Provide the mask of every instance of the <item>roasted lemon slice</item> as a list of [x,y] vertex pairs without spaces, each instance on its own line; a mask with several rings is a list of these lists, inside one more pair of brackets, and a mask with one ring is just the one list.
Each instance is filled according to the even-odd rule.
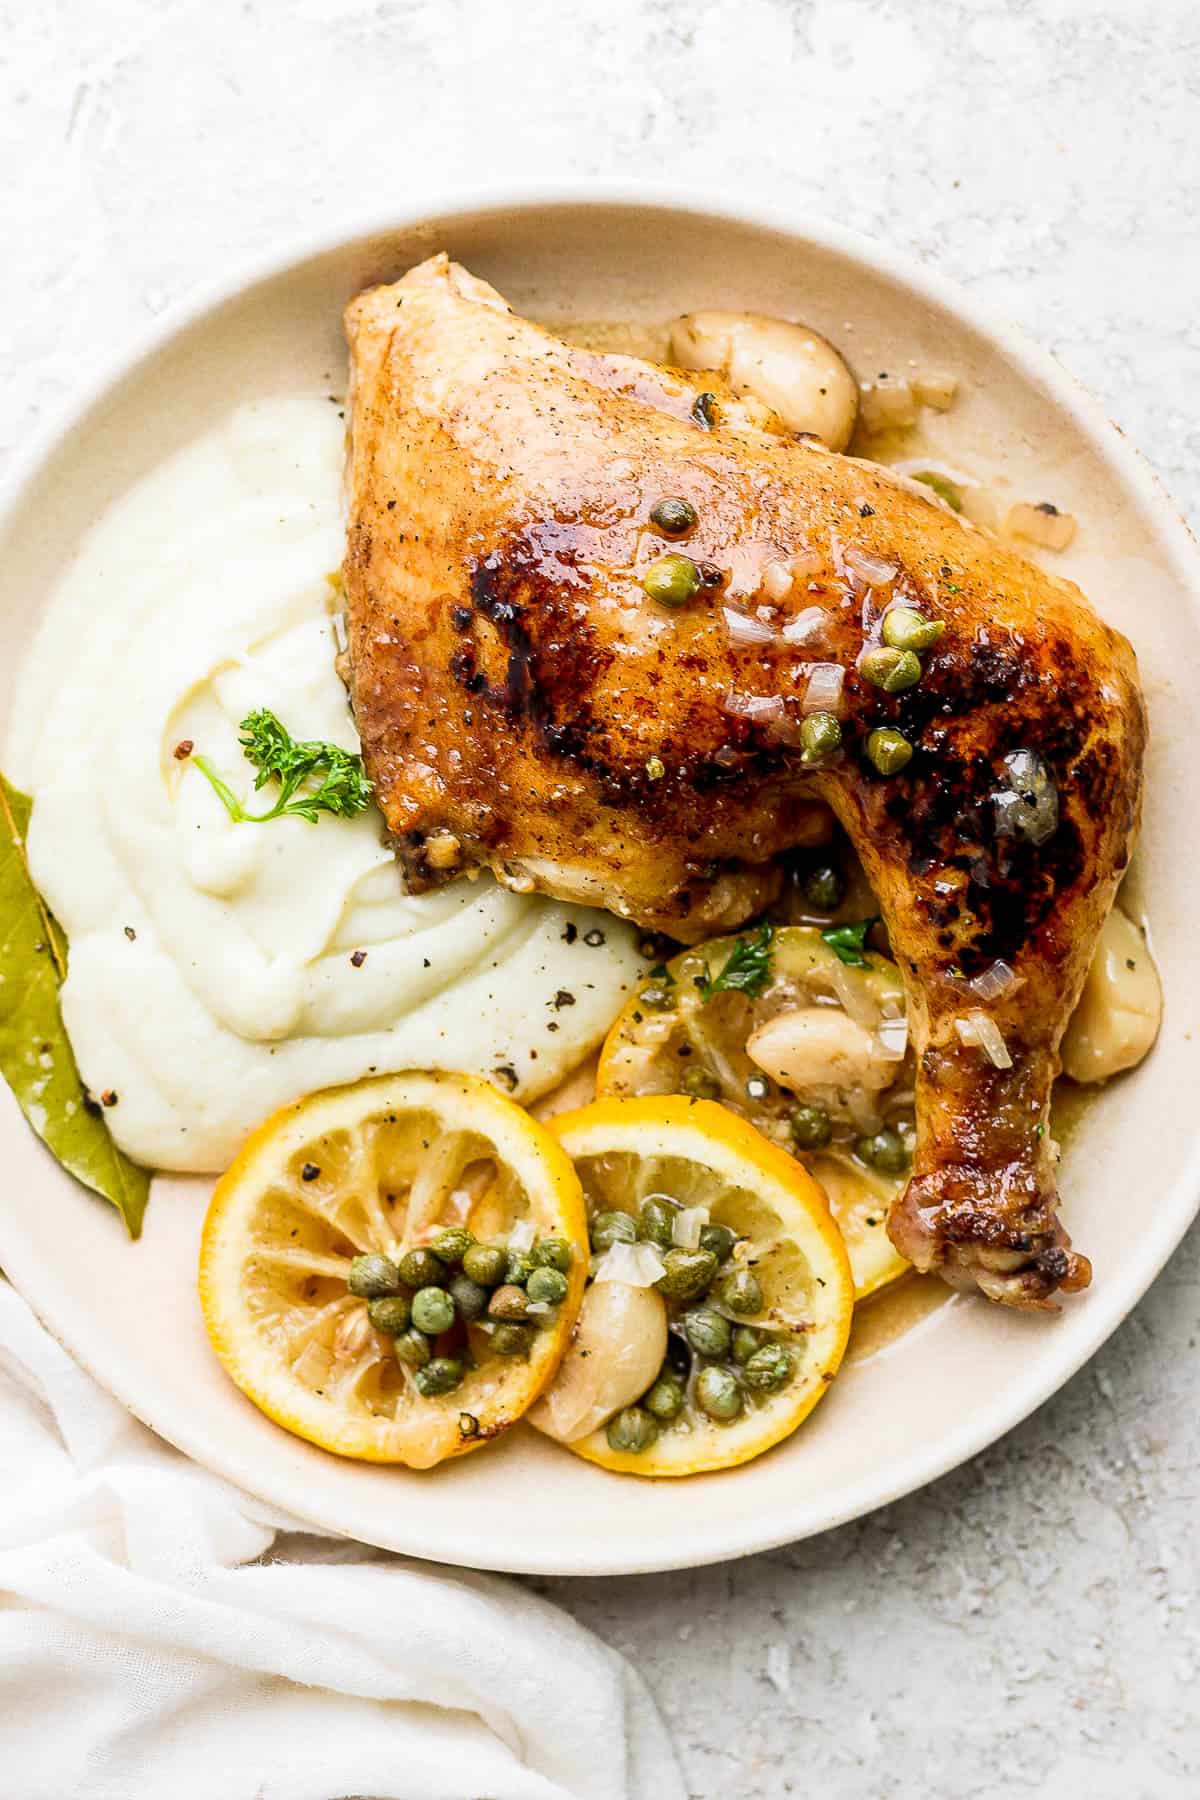
[[318,1093],[273,1115],[252,1137],[213,1193],[202,1237],[198,1291],[213,1348],[236,1384],[267,1415],[293,1433],[346,1457],[426,1468],[496,1437],[523,1414],[551,1378],[571,1335],[586,1281],[586,1225],[580,1184],[565,1153],[545,1128],[479,1078],[414,1072]]
[[765,925],[689,949],[651,972],[615,1021],[601,1054],[596,1090],[602,1097],[682,1093],[716,1100],[748,1120],[776,1145],[802,1161],[822,1184],[847,1244],[859,1300],[905,1273],[909,1266],[892,1246],[886,1232],[887,1207],[904,1186],[911,1153],[913,1069],[907,1041],[902,984],[894,962],[862,946],[865,932],[852,926],[833,930]]
[[844,1245],[817,1185],[800,1164],[722,1106],[675,1097],[598,1102],[550,1122],[581,1178],[589,1215],[593,1279],[584,1298],[577,1335],[552,1386],[530,1415],[531,1422],[585,1458],[614,1470],[650,1476],[679,1476],[722,1469],[751,1459],[794,1431],[824,1394],[841,1361],[850,1327],[854,1289]]

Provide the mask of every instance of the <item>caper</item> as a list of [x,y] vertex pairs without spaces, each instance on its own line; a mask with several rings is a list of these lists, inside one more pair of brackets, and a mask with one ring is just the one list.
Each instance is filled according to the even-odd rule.
[[532,1339],[532,1333],[528,1327],[517,1323],[505,1321],[495,1325],[489,1337],[490,1347],[495,1354],[505,1356],[527,1356]]
[[534,1266],[532,1258],[527,1252],[510,1249],[507,1254],[504,1280],[508,1285],[524,1286]]
[[882,630],[885,645],[904,651],[922,652],[935,645],[945,631],[945,620],[929,618],[912,608],[900,606],[891,608],[884,616]]
[[760,1349],[764,1342],[763,1335],[753,1327],[743,1325],[735,1327],[732,1337],[732,1357],[736,1363],[744,1365]]
[[829,1143],[832,1133],[832,1122],[823,1108],[809,1104],[800,1104],[793,1109],[790,1116],[790,1128],[793,1139],[799,1148],[816,1149]]
[[663,1200],[652,1197],[642,1202],[638,1218],[638,1236],[641,1240],[653,1243],[665,1249],[673,1244],[673,1229],[676,1209]]
[[450,1293],[440,1286],[427,1286],[418,1290],[412,1299],[411,1310],[412,1324],[427,1335],[435,1336],[449,1329],[455,1318],[455,1305]]
[[389,1256],[378,1253],[356,1256],[352,1261],[347,1281],[349,1292],[359,1298],[372,1299],[399,1294],[401,1284],[399,1272]]
[[921,679],[922,667],[918,657],[913,652],[882,645],[868,650],[861,658],[859,664],[860,673],[866,681],[890,694],[902,693],[912,687]]
[[667,1298],[685,1300],[695,1299],[706,1292],[718,1267],[717,1256],[703,1248],[692,1250],[673,1248],[664,1256],[664,1272],[653,1285]]
[[689,1097],[712,1100],[719,1099],[722,1091],[720,1081],[706,1069],[701,1066],[693,1066],[684,1071],[680,1081],[680,1090]]
[[446,1272],[444,1266],[438,1257],[429,1249],[421,1248],[408,1251],[401,1257],[398,1266],[401,1279],[406,1286],[415,1289],[439,1283]]
[[529,1301],[557,1306],[566,1298],[569,1286],[567,1279],[559,1270],[548,1267],[536,1267],[529,1277],[525,1291]]
[[731,1327],[728,1320],[713,1308],[699,1306],[683,1316],[683,1325],[689,1344],[699,1355],[716,1360],[722,1359],[728,1354],[731,1344]]
[[674,1007],[675,997],[672,990],[663,986],[651,985],[642,990],[639,996],[639,1004],[651,1011],[668,1011]]
[[433,1240],[431,1247],[436,1255],[446,1264],[461,1264],[464,1255],[474,1242],[473,1235],[464,1229],[456,1227],[446,1229]]
[[718,1422],[729,1422],[738,1417],[743,1408],[743,1396],[737,1379],[729,1370],[709,1365],[702,1370],[697,1380],[695,1392],[697,1402],[707,1416]]
[[641,1401],[641,1405],[659,1421],[668,1423],[676,1418],[683,1409],[685,1398],[684,1387],[669,1369],[664,1369]]
[[788,1349],[783,1344],[769,1343],[756,1350],[745,1363],[743,1377],[747,1385],[758,1391],[770,1391],[782,1387],[790,1380],[793,1370],[793,1359]]
[[842,744],[842,727],[836,716],[828,712],[816,712],[804,717],[799,730],[804,761],[816,761],[837,751]]
[[407,1296],[398,1294],[373,1298],[368,1303],[367,1311],[370,1322],[377,1330],[388,1335],[395,1336],[405,1331],[410,1321],[410,1302]]
[[845,882],[839,870],[829,865],[822,865],[810,870],[805,879],[803,891],[808,902],[816,910],[823,913],[832,913],[840,904],[845,892]]
[[889,727],[881,727],[873,730],[868,736],[866,748],[868,759],[879,773],[886,776],[897,773],[907,766],[913,755],[913,745],[898,731]]
[[417,1370],[414,1376],[415,1385],[422,1396],[437,1396],[451,1392],[461,1384],[464,1372],[464,1366],[461,1360],[455,1357],[437,1357]]
[[393,1348],[397,1359],[406,1365],[415,1369],[423,1367],[431,1358],[431,1349],[428,1341],[419,1330],[407,1330],[396,1337]]
[[742,1316],[752,1316],[762,1311],[764,1300],[762,1287],[755,1275],[747,1268],[729,1269],[717,1287],[717,1297],[728,1310]]
[[745,1091],[748,1098],[759,1103],[770,1097],[771,1087],[769,1079],[763,1074],[753,1074],[746,1079],[745,1086]]
[[672,496],[663,498],[652,508],[650,516],[652,522],[665,535],[672,537],[681,537],[691,530],[696,522],[696,511],[686,499]]
[[486,1288],[496,1287],[503,1279],[507,1263],[507,1252],[500,1247],[476,1244],[465,1252],[462,1263],[463,1272],[468,1278]]
[[534,1265],[556,1269],[564,1274],[570,1270],[574,1257],[573,1245],[568,1241],[563,1239],[549,1237],[539,1241],[534,1247],[533,1254]]
[[597,1212],[590,1222],[590,1238],[593,1249],[598,1252],[606,1250],[616,1243],[634,1243],[637,1238],[637,1223],[629,1213],[617,1210]]
[[486,1310],[489,1298],[488,1289],[462,1273],[451,1280],[449,1292],[459,1316],[469,1322],[481,1317]]
[[680,553],[670,553],[656,560],[643,573],[641,585],[650,598],[667,607],[678,608],[686,606],[701,586],[701,572],[692,559]]
[[700,1248],[713,1254],[719,1263],[726,1262],[737,1241],[737,1235],[731,1228],[722,1224],[711,1223],[702,1227],[700,1238]]
[[886,1173],[899,1174],[907,1169],[910,1159],[908,1150],[903,1139],[897,1131],[888,1126],[872,1135],[860,1137],[855,1144],[856,1154],[870,1166]]
[[488,1305],[488,1314],[490,1318],[507,1321],[522,1321],[528,1316],[528,1297],[524,1289],[514,1284],[506,1284],[496,1289],[492,1295]]
[[608,1425],[606,1435],[609,1446],[614,1451],[631,1454],[640,1454],[650,1447],[658,1436],[658,1427],[654,1418],[641,1407],[628,1407],[615,1415]]

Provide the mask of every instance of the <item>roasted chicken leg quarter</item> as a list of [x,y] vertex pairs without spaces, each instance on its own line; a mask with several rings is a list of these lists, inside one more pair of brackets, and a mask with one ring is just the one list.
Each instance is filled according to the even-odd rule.
[[[1048,1103],[1062,1034],[1137,830],[1145,724],[1131,647],[1092,612],[1076,587],[1035,567],[886,470],[792,436],[708,378],[569,347],[511,311],[494,290],[440,256],[355,300],[347,313],[353,368],[351,507],[346,565],[350,689],[369,771],[409,885],[417,892],[484,864],[509,886],[589,901],[691,942],[749,919],[779,892],[779,855],[818,838],[831,807],[863,859],[904,977],[917,1076],[913,1177],[888,1222],[894,1242],[915,1265],[1014,1305],[1044,1307],[1091,1276],[1058,1222]],[[898,665],[886,617],[902,607],[918,614],[919,650]],[[674,510],[674,539],[651,519],[666,497],[689,503]],[[666,555],[687,558],[648,577]]]

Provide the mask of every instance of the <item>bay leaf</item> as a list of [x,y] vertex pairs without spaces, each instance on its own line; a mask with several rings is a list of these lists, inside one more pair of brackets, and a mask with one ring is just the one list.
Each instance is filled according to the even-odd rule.
[[84,1089],[61,1015],[58,992],[67,970],[67,938],[42,901],[29,874],[24,841],[33,803],[0,776],[0,1070],[34,1131],[69,1174],[117,1207],[132,1238],[139,1237],[149,1192],[150,1174],[126,1157],[114,1143],[97,1102]]

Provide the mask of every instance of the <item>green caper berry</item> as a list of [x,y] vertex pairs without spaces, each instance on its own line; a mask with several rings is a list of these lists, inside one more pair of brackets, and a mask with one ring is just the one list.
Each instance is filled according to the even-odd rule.
[[691,504],[683,497],[664,497],[652,508],[650,516],[652,523],[664,534],[671,537],[682,537],[694,527],[697,515]]
[[507,1264],[507,1252],[501,1247],[475,1244],[465,1252],[462,1263],[463,1273],[471,1280],[486,1288],[496,1287],[503,1280]]
[[701,585],[700,571],[690,557],[677,553],[670,553],[656,560],[643,573],[641,585],[650,598],[662,605],[672,608],[681,608],[691,600]]
[[680,1088],[683,1093],[693,1098],[713,1100],[720,1098],[722,1089],[719,1080],[706,1069],[700,1066],[693,1066],[684,1071],[680,1081]]
[[731,1327],[729,1321],[714,1309],[707,1307],[698,1307],[683,1316],[683,1325],[689,1344],[698,1354],[711,1359],[720,1360],[728,1354],[731,1343]]
[[523,1320],[527,1317],[528,1307],[528,1297],[524,1289],[514,1284],[506,1284],[496,1289],[492,1295],[488,1305],[488,1314],[491,1318],[510,1322]]
[[888,726],[874,729],[869,735],[866,748],[868,759],[880,774],[887,776],[900,772],[911,760],[914,746],[898,731]]
[[681,1300],[695,1299],[706,1292],[718,1267],[717,1257],[710,1251],[702,1248],[694,1250],[675,1248],[667,1251],[664,1261],[664,1272],[653,1285],[667,1298]]
[[372,1299],[399,1294],[401,1286],[399,1272],[390,1257],[378,1253],[356,1256],[352,1261],[347,1283],[350,1293],[360,1298]]
[[684,1388],[672,1372],[665,1368],[639,1403],[657,1420],[666,1423],[675,1419],[683,1409],[685,1398]]
[[791,1135],[798,1147],[808,1149],[820,1148],[829,1143],[832,1135],[832,1126],[828,1115],[821,1107],[802,1103],[793,1109],[790,1118]]
[[497,1355],[508,1356],[527,1356],[532,1340],[532,1334],[528,1327],[512,1322],[507,1321],[496,1324],[490,1335],[489,1342],[491,1350]]
[[453,1391],[461,1384],[465,1367],[460,1359],[451,1357],[438,1357],[415,1372],[414,1381],[419,1392],[426,1397],[443,1395]]
[[697,1380],[695,1392],[697,1402],[706,1415],[717,1422],[730,1422],[739,1416],[743,1408],[743,1396],[737,1379],[729,1370],[710,1365],[702,1370]]
[[367,1311],[370,1322],[377,1330],[387,1335],[395,1336],[406,1331],[410,1321],[410,1303],[408,1297],[403,1295],[373,1297],[368,1303]]
[[650,1447],[658,1436],[658,1426],[653,1417],[641,1407],[631,1407],[621,1410],[608,1424],[606,1435],[609,1447],[615,1451],[630,1454],[640,1454]]
[[469,1322],[481,1317],[486,1310],[489,1298],[488,1288],[461,1274],[451,1280],[449,1292],[459,1316]]
[[545,1238],[536,1244],[532,1253],[535,1265],[555,1269],[562,1273],[569,1272],[574,1259],[573,1245],[566,1240],[555,1238]]
[[451,1228],[442,1232],[433,1241],[431,1247],[440,1260],[449,1265],[460,1264],[465,1253],[474,1243],[473,1234],[461,1228]]
[[765,1075],[755,1074],[748,1077],[745,1083],[746,1096],[753,1101],[764,1101],[770,1096],[771,1086],[769,1079]]
[[840,872],[832,866],[822,865],[810,871],[804,880],[804,893],[807,900],[817,911],[832,913],[840,904],[845,892],[845,882]]
[[673,1228],[676,1209],[660,1199],[650,1198],[641,1203],[638,1220],[638,1236],[641,1240],[653,1243],[665,1249],[673,1244]]
[[396,1337],[393,1348],[398,1360],[411,1368],[417,1369],[427,1364],[431,1356],[431,1349],[428,1341],[420,1331],[408,1330]]
[[764,1341],[762,1334],[752,1327],[742,1325],[735,1328],[732,1337],[732,1356],[734,1361],[740,1365],[746,1364],[755,1353],[761,1348]]
[[923,652],[938,642],[945,630],[945,620],[929,618],[912,608],[900,606],[892,608],[884,616],[882,634],[885,645],[904,651]]
[[737,1241],[737,1235],[730,1227],[720,1224],[708,1224],[702,1228],[700,1238],[700,1248],[715,1256],[719,1264],[725,1262],[730,1255]]
[[832,754],[840,748],[842,741],[842,730],[840,722],[834,714],[827,712],[816,712],[805,717],[801,723],[800,735],[804,761],[815,761]]
[[763,1290],[757,1278],[749,1269],[740,1268],[727,1271],[718,1286],[717,1297],[728,1310],[742,1316],[751,1316],[761,1312],[764,1304]]
[[908,1150],[901,1135],[889,1126],[874,1134],[858,1138],[855,1146],[856,1154],[870,1166],[886,1173],[899,1174],[907,1169],[910,1159]]
[[860,672],[865,680],[889,694],[901,693],[913,687],[921,679],[922,665],[913,652],[882,645],[865,652],[859,663]]
[[408,1251],[400,1259],[398,1268],[401,1279],[406,1286],[415,1289],[439,1283],[446,1272],[444,1266],[438,1257],[429,1249],[421,1248]]
[[508,1250],[504,1279],[506,1284],[524,1286],[534,1266],[532,1258],[527,1252]]
[[418,1290],[412,1299],[411,1310],[412,1323],[415,1327],[428,1335],[436,1336],[450,1328],[455,1318],[455,1304],[449,1292],[438,1286],[428,1286]]
[[569,1287],[567,1279],[559,1270],[548,1267],[536,1267],[530,1275],[525,1290],[529,1301],[557,1306],[566,1298]]
[[675,999],[672,990],[658,986],[650,986],[640,991],[639,1004],[651,1011],[666,1011],[674,1009]]
[[598,1252],[606,1250],[616,1243],[634,1243],[637,1238],[637,1225],[630,1213],[618,1211],[602,1211],[594,1215],[590,1223],[590,1238],[593,1249]]
[[793,1359],[787,1348],[780,1344],[766,1344],[754,1352],[746,1362],[744,1367],[743,1378],[750,1387],[759,1391],[771,1391],[781,1387],[789,1381],[793,1372]]

